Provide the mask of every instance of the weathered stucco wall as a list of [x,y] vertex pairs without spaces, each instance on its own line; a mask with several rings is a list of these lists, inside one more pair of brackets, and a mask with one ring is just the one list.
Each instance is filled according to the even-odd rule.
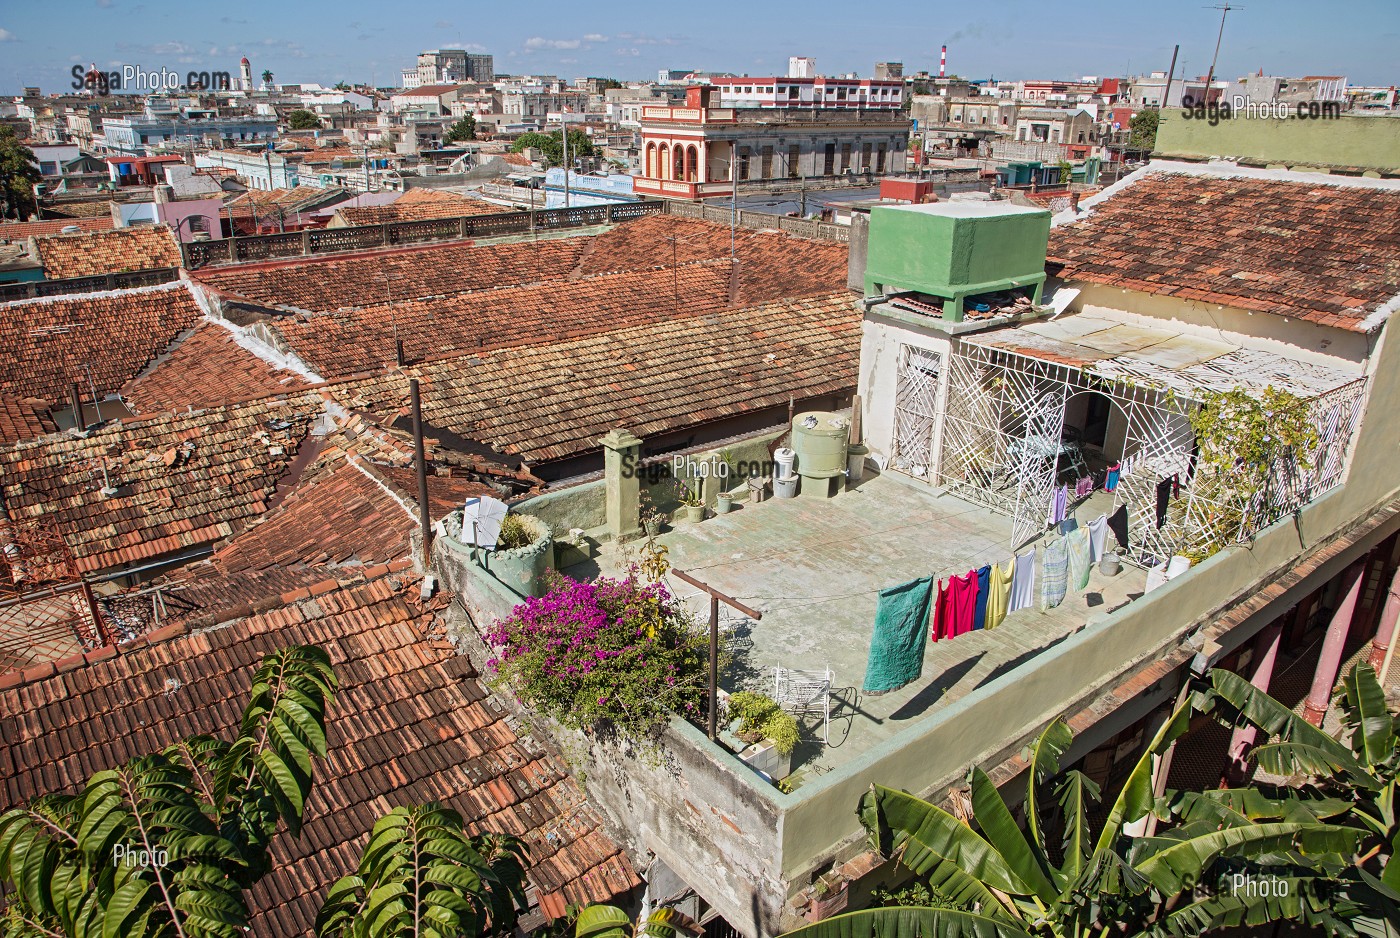
[[1382,116],[1345,115],[1328,119],[1272,119],[1237,117],[1217,121],[1214,127],[1208,120],[1184,117],[1180,108],[1161,111],[1154,155],[1195,159],[1217,157],[1248,159],[1289,168],[1361,167],[1392,173],[1400,171],[1400,120]]

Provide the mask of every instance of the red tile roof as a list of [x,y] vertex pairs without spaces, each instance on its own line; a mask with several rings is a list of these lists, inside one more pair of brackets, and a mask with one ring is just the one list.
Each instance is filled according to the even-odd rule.
[[434,618],[445,597],[426,607],[418,601],[418,580],[397,565],[371,582],[340,586],[332,579],[289,597],[287,603],[216,630],[185,634],[181,626],[169,626],[127,648],[107,650],[44,668],[5,683],[0,691],[0,764],[5,764],[3,805],[16,805],[43,793],[77,789],[92,772],[166,746],[196,732],[230,736],[246,701],[249,680],[262,655],[279,647],[312,642],[328,649],[341,683],[328,719],[329,756],[315,766],[316,779],[300,839],[281,834],[274,845],[275,870],[251,891],[252,935],[308,935],[325,890],[337,877],[353,869],[374,821],[390,807],[439,800],[462,813],[472,832],[516,833],[528,842],[528,879],[543,911],[567,902],[607,902],[638,886],[638,877],[562,765],[528,737],[518,736],[466,658],[456,655]]
[[56,431],[56,426],[49,413],[50,408],[47,402],[37,398],[0,398],[0,446]]
[[336,216],[344,226],[356,226],[466,216],[496,214],[514,211],[514,209],[474,199],[428,189],[410,189],[390,204],[337,209]]
[[1366,318],[1400,292],[1400,190],[1353,185],[1242,177],[1234,178],[1149,170],[1095,207],[1085,219],[1051,229],[1048,260],[1065,265],[1061,277],[1302,319],[1353,331],[1367,331],[1380,325]]
[[285,475],[324,402],[315,391],[218,408],[113,422],[89,431],[87,435],[55,434],[0,450],[0,499],[7,516],[14,520],[45,516],[72,549],[79,571],[101,570],[172,554],[227,537],[264,512],[279,480]]
[[225,402],[275,394],[304,387],[309,383],[295,373],[268,363],[239,344],[230,329],[218,323],[206,320],[199,323],[191,334],[180,342],[152,368],[126,384],[120,393],[134,413],[149,414],[160,411],[207,407]]
[[113,394],[161,354],[179,334],[193,327],[203,315],[187,284],[177,282],[149,288],[52,297],[5,304],[0,319],[0,346],[6,353],[0,357],[0,398],[35,397],[59,406],[67,401],[72,381],[79,382],[85,395],[95,389],[99,395]]
[[113,221],[110,215],[101,217],[73,219],[49,219],[38,221],[0,223],[0,240],[23,241],[29,238],[57,234],[65,227],[77,226],[84,231],[94,231],[109,230],[113,228]]
[[157,268],[181,267],[183,262],[179,245],[167,224],[66,235],[53,235],[35,239],[46,279],[61,279]]
[[749,308],[661,321],[580,339],[486,352],[406,368],[401,372],[334,385],[328,390],[347,406],[392,416],[406,406],[408,377],[423,379],[424,420],[431,425],[538,463],[595,451],[598,438],[617,425],[643,436],[678,430],[787,404],[790,394],[799,399],[850,393],[856,385],[860,318],[845,290],[821,296],[780,301]]
[[201,269],[193,274],[198,281],[223,294],[271,307],[278,306],[314,311],[383,304],[390,295],[396,302],[428,296],[442,296],[470,290],[565,278],[576,267],[588,242],[583,237],[562,238],[478,246],[468,241],[335,256]]
[[396,303],[362,309],[278,320],[273,325],[295,354],[325,378],[367,372],[396,363],[395,337],[404,341],[407,360],[473,349],[523,345],[561,338],[589,335],[617,328],[718,311],[729,306],[730,270],[728,264],[690,265],[674,270],[605,274],[574,281],[563,281],[535,286],[476,291],[450,297]]

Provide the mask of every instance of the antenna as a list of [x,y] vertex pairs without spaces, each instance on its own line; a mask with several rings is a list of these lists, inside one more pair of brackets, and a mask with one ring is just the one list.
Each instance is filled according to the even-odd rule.
[[1219,5],[1211,6],[1205,8],[1221,10],[1222,15],[1215,50],[1206,80],[1205,91],[1205,103],[1209,104],[1210,92],[1222,38],[1226,15],[1232,10],[1242,10],[1244,7],[1232,6],[1226,2]]

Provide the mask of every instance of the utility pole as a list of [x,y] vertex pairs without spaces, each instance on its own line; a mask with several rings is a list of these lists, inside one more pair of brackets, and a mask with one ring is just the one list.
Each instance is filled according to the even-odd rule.
[[570,164],[568,154],[568,129],[565,117],[567,112],[561,112],[561,129],[562,157],[564,176],[564,186],[563,207],[567,210],[570,206],[569,177]]
[[731,265],[736,259],[737,197],[737,162],[733,149],[731,149],[730,169],[732,186],[731,197]]
[[428,571],[431,555],[431,528],[428,499],[424,441],[422,426],[419,379],[413,377],[410,381],[410,398],[415,451],[419,516],[422,541],[422,560],[424,572]]
[[1221,10],[1222,14],[1217,38],[1217,42],[1206,80],[1204,103],[1209,104],[1211,88],[1219,51],[1223,35],[1223,31],[1226,17],[1229,11],[1243,9],[1242,7],[1233,7],[1228,2],[1208,8]]
[[680,580],[700,590],[709,596],[709,656],[707,732],[708,738],[713,741],[717,736],[717,688],[718,666],[718,609],[721,602],[742,613],[755,621],[761,621],[762,614],[675,568],[670,571]]

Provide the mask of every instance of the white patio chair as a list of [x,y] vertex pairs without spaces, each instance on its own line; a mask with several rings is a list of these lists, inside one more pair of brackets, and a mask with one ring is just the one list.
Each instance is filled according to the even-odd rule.
[[830,717],[830,696],[834,675],[828,667],[819,671],[791,669],[775,666],[775,688],[774,699],[784,711],[795,715],[820,714],[823,721],[823,745],[828,744],[828,733]]

